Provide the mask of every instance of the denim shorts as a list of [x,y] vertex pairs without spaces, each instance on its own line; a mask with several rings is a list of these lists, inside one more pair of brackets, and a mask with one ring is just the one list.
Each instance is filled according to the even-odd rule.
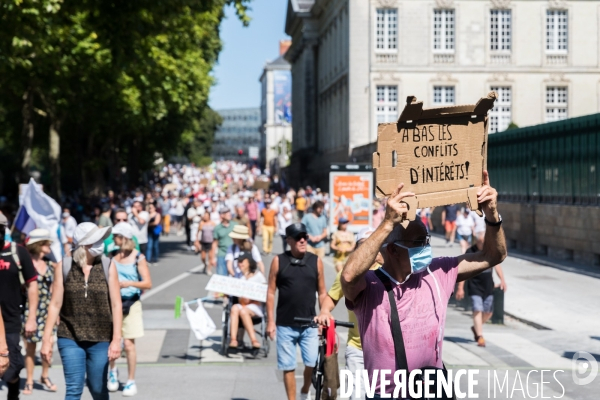
[[475,295],[471,296],[473,311],[476,311],[489,313],[493,312],[493,295],[488,296],[483,300],[481,296]]
[[277,326],[277,361],[279,370],[288,371],[295,370],[297,365],[296,356],[296,345],[300,346],[302,358],[304,365],[308,367],[315,367],[317,359],[319,342],[318,337],[318,328],[305,327],[301,328],[297,327]]

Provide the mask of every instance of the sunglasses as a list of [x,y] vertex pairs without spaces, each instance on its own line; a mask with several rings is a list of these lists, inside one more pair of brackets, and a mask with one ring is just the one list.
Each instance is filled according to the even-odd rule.
[[308,236],[306,234],[303,234],[299,235],[295,237],[293,237],[293,240],[297,241],[306,240],[308,239]]

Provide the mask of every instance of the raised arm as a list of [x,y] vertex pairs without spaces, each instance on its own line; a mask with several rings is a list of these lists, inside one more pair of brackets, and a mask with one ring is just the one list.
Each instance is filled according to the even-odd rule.
[[[507,252],[505,238],[503,230],[501,226],[492,226],[488,225],[485,233],[483,249],[476,253],[468,253],[458,257],[458,282],[463,281],[478,274],[484,270],[499,264],[506,258]],[[492,223],[498,222],[500,218],[497,209],[497,191],[490,186],[489,175],[487,171],[483,171],[483,184],[477,194],[478,198],[478,202],[485,215],[486,220]]]
[[274,256],[269,273],[268,284],[267,298],[266,307],[268,323],[267,329],[267,333],[271,340],[274,340],[276,335],[275,310],[275,303],[276,283],[279,266],[278,262],[279,258]]
[[395,191],[391,195],[387,204],[385,217],[383,221],[371,236],[357,249],[352,253],[342,271],[341,280],[343,292],[347,299],[352,301],[365,289],[366,285],[364,277],[374,262],[377,255],[381,247],[396,225],[402,222],[408,210],[407,204],[403,202],[403,198],[415,196],[413,192],[400,192],[404,186],[402,182]]

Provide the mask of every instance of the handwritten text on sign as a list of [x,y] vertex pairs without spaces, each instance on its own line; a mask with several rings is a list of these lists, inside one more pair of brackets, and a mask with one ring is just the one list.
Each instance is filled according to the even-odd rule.
[[[451,124],[445,124],[441,125],[425,125],[412,128],[405,128],[401,130],[402,143],[408,143],[412,142],[416,144],[412,152],[417,162],[421,159],[436,158],[459,157],[459,148],[456,142],[457,137],[452,134],[453,128]],[[410,176],[411,184],[435,182],[454,181],[459,180],[468,179],[469,161],[458,163],[451,161],[446,163],[442,160],[439,165],[427,165],[410,167]]]
[[262,302],[266,302],[267,292],[267,285],[265,284],[255,282],[251,282],[241,279],[219,275],[213,275],[207,284],[205,290],[219,293],[223,293],[231,296],[242,297]]

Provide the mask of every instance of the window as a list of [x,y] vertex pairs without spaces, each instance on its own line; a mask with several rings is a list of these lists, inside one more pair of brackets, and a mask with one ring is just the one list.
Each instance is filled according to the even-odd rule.
[[546,51],[550,53],[566,53],[568,48],[567,41],[568,43],[568,24],[567,11],[551,10],[546,11]]
[[376,91],[376,111],[377,123],[384,123],[396,121],[398,118],[398,113],[397,109],[398,103],[398,93],[397,86],[377,86]]
[[510,52],[511,48],[511,10],[491,10],[490,21],[490,50],[501,52]]
[[433,103],[436,105],[454,105],[455,101],[455,90],[454,86],[434,86],[433,95]]
[[568,115],[568,105],[567,100],[568,96],[568,91],[567,87],[546,87],[546,122],[551,122],[566,119]]
[[490,127],[489,132],[494,133],[501,132],[507,129],[511,121],[511,97],[512,99],[511,87],[491,87],[491,90],[496,92],[498,96],[493,108],[490,112]]
[[376,29],[376,52],[386,52],[397,51],[397,9],[389,9],[377,9],[376,18],[377,18]]
[[433,50],[436,52],[454,52],[455,26],[454,10],[448,9],[443,9],[441,10],[434,10],[433,39]]

